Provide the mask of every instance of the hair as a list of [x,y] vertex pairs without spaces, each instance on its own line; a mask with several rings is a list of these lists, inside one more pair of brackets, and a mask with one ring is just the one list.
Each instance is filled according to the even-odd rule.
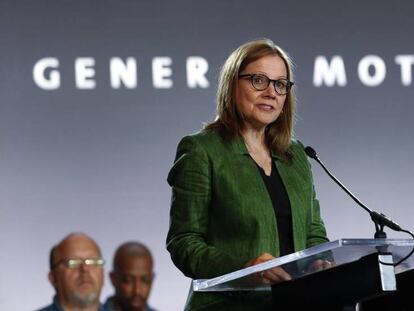
[[147,257],[153,262],[152,254],[151,253],[149,249],[143,244],[139,242],[135,241],[130,241],[125,243],[124,243],[118,247],[115,253],[113,263],[113,269],[114,271],[118,270],[121,264],[121,259],[125,257]]
[[[263,57],[271,55],[279,56],[283,61],[286,67],[288,80],[292,80],[292,71],[293,63],[287,53],[269,39],[259,39],[245,43],[230,54],[223,66],[221,70],[218,85],[216,104],[216,115],[215,120],[204,127],[205,130],[218,129],[223,138],[230,140],[240,135],[244,125],[243,117],[237,109],[235,95],[239,74],[245,69],[247,65]],[[283,109],[277,120],[267,126],[265,133],[265,141],[269,149],[287,161],[292,157],[288,150],[293,134],[296,101],[293,89],[292,88],[286,97]]]

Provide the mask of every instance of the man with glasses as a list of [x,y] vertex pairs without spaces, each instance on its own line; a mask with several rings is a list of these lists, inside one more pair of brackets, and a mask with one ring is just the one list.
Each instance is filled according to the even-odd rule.
[[50,282],[55,289],[56,293],[52,304],[38,311],[105,311],[101,305],[99,300],[100,294],[103,284],[104,273],[103,268],[104,262],[99,248],[95,241],[88,236],[82,233],[72,233],[63,239],[60,243],[53,247],[50,253],[50,271],[48,277]]
[[153,260],[149,249],[144,245],[138,242],[126,242],[117,248],[113,262],[113,270],[110,274],[111,281],[115,289],[115,295],[108,298],[105,304],[105,308],[109,311],[156,311],[147,305],[147,300],[150,294],[152,283],[154,277],[153,268]]

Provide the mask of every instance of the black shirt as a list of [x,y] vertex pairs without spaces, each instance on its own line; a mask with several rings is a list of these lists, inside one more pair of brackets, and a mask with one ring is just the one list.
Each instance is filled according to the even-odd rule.
[[279,237],[280,257],[294,252],[291,206],[284,184],[272,159],[272,164],[271,175],[267,176],[262,168],[256,164],[263,179],[272,202],[276,218]]

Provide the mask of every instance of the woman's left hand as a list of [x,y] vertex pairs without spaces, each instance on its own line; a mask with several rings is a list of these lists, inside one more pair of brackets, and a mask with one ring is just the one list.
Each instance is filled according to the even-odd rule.
[[[253,276],[256,280],[265,284],[270,284],[279,283],[285,281],[291,280],[291,276],[283,269],[280,267],[276,267],[271,269],[270,269],[257,273]],[[246,267],[255,265],[277,258],[268,253],[262,253],[261,255],[247,262]]]
[[308,270],[312,272],[315,272],[327,269],[332,267],[336,264],[334,262],[326,260],[318,259],[314,261],[309,265]]

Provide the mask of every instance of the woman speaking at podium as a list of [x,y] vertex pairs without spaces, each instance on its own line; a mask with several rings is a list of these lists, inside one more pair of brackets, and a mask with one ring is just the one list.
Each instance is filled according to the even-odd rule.
[[[228,273],[328,241],[314,190],[310,166],[302,144],[292,139],[295,110],[295,98],[293,89],[291,60],[283,50],[268,39],[250,41],[236,49],[227,59],[220,74],[217,96],[217,115],[215,120],[196,134],[184,137],[178,145],[175,162],[168,176],[168,182],[172,188],[172,196],[170,216],[170,226],[167,238],[167,248],[175,265],[188,277],[195,279],[207,279]],[[185,310],[271,310],[271,293],[252,293],[243,295],[218,293],[195,293],[190,290]],[[262,283],[273,283],[289,280],[291,276],[281,268],[276,268],[256,276]]]

